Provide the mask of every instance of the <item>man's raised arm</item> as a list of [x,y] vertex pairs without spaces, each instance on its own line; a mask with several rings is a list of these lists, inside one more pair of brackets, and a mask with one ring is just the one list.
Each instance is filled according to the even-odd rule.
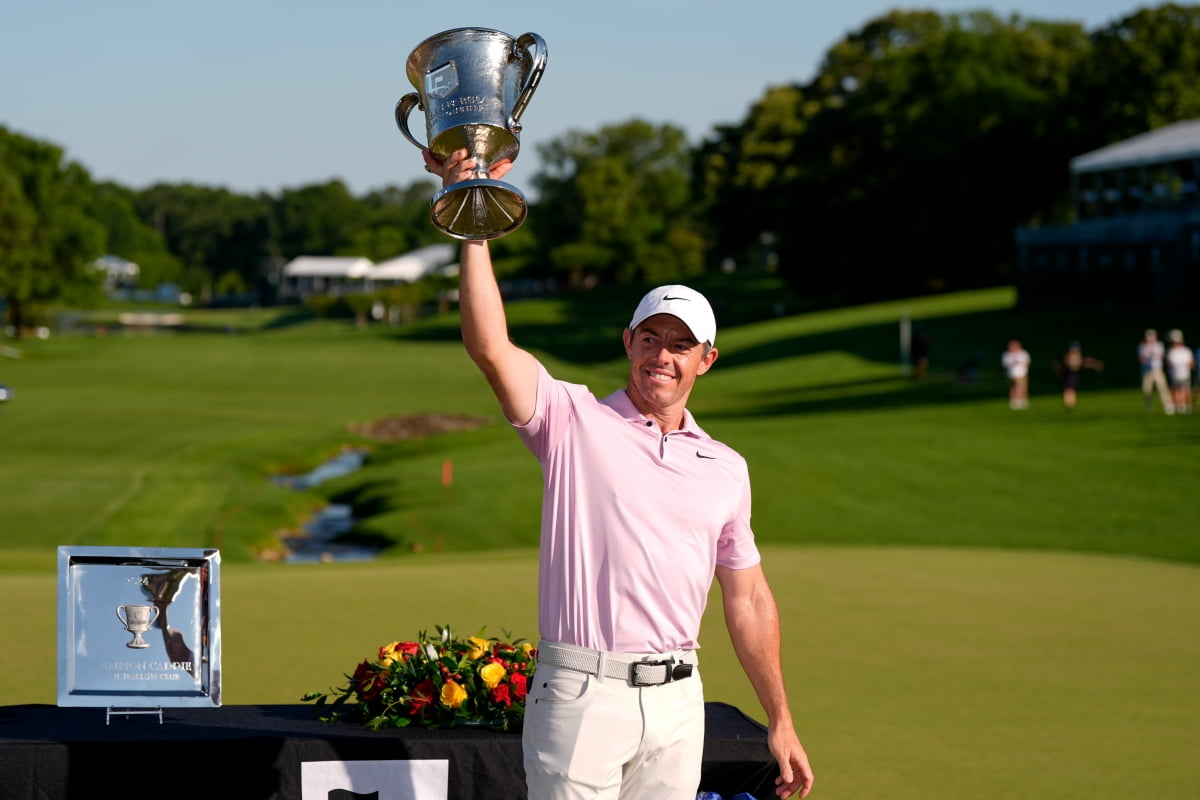
[[[468,354],[484,374],[497,398],[507,419],[516,424],[527,423],[535,411],[538,370],[537,362],[531,354],[515,346],[509,338],[502,297],[494,273],[487,241],[465,241],[462,247],[460,262],[460,305],[463,341]],[[475,164],[464,149],[449,155],[444,164],[440,164],[428,151],[424,151],[428,170],[442,176],[444,186],[471,177]],[[492,179],[499,179],[511,169],[512,163],[505,158],[490,166]]]

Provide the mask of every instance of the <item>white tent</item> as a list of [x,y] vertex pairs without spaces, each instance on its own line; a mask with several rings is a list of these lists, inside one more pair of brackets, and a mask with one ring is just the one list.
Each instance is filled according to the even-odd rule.
[[1200,118],[1173,123],[1073,158],[1070,162],[1071,171],[1077,173],[1107,171],[1121,168],[1157,164],[1175,160],[1200,158]]
[[284,285],[282,291],[283,296],[303,300],[314,294],[340,295],[363,290],[366,277],[372,266],[372,261],[363,257],[300,256],[287,263],[283,269]]
[[106,254],[96,259],[92,264],[93,268],[104,273],[105,284],[109,287],[136,286],[140,272],[140,268],[138,264],[113,254]]
[[333,278],[360,278],[366,276],[372,267],[372,262],[368,259],[361,257],[300,256],[285,264],[283,273],[285,277],[292,278],[308,277]]
[[411,282],[434,273],[451,262],[455,255],[455,246],[449,243],[439,243],[426,246],[376,264],[365,276],[371,281],[384,281]]

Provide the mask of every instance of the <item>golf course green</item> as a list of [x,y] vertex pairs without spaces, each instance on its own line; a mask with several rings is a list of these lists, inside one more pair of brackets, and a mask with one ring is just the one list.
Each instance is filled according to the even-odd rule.
[[[769,292],[742,295],[733,284],[702,287],[717,305],[719,361],[698,383],[691,407],[703,427],[747,456],[754,488],[754,526],[783,619],[785,666],[796,722],[818,776],[813,798],[1195,798],[1200,784],[1200,417],[1144,409],[1134,350],[1144,328],[1179,328],[1200,340],[1200,313],[1018,310],[1010,290],[990,290],[796,315],[771,316]],[[534,638],[539,469],[501,418],[485,383],[462,351],[453,313],[404,327],[368,327],[281,310],[187,311],[184,331],[133,332],[114,324],[116,311],[79,313],[45,339],[8,340],[0,361],[0,383],[13,389],[0,420],[0,706],[56,702],[56,553],[59,546],[219,547],[222,554],[223,697],[226,704],[296,703],[304,692],[327,690],[382,644],[440,626]],[[513,340],[537,353],[555,375],[605,394],[623,384],[626,365],[618,340],[638,290],[517,301],[508,307]],[[370,562],[287,563],[281,541],[329,502],[355,507],[354,541],[386,548]],[[762,714],[728,644],[715,594],[701,636],[705,696]],[[1077,409],[1063,409],[1051,363],[1075,339],[1106,368],[1085,375]],[[998,359],[1010,338],[1019,338],[1033,356],[1030,409],[1010,411]],[[272,478],[309,471],[348,448],[366,451],[363,469],[300,491]],[[901,320],[931,336],[931,369],[917,380],[899,364]],[[375,432],[447,417],[468,422],[440,434],[388,437]]]

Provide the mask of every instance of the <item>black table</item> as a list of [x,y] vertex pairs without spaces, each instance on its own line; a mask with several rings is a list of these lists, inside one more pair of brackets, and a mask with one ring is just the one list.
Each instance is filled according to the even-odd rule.
[[[319,722],[311,705],[226,706],[218,708],[163,709],[161,725],[157,716],[107,717],[106,709],[41,705],[0,706],[0,798],[49,800],[105,796],[122,796],[232,800],[328,800],[301,796],[302,762],[443,759],[449,761],[449,800],[525,798],[520,735],[468,728],[435,730],[409,729],[370,731],[356,724]],[[765,728],[733,706],[710,702],[706,706],[706,737],[701,788],[728,797],[747,791],[760,800],[771,798],[777,769],[767,749]]]

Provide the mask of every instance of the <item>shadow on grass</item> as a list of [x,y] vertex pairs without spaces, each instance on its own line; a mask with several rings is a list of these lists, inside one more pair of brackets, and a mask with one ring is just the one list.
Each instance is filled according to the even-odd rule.
[[[786,318],[782,320],[784,335],[743,349],[722,348],[716,371],[761,366],[784,360],[841,352],[868,364],[868,371],[894,370],[892,377],[875,375],[856,379],[767,387],[749,386],[745,392],[708,400],[702,378],[694,404],[716,408],[703,413],[776,415],[971,402],[992,398],[1003,403],[1008,392],[999,359],[1009,339],[1018,338],[1031,354],[1030,393],[1035,400],[1057,403],[1061,390],[1052,365],[1072,341],[1082,341],[1084,353],[1106,363],[1103,372],[1084,371],[1080,391],[1083,404],[1089,391],[1124,388],[1137,393],[1140,378],[1135,353],[1144,328],[1186,326],[1178,312],[1083,309],[1028,311],[1010,308],[912,318],[912,331],[929,337],[929,367],[924,379],[904,378],[901,369],[900,322],[860,324],[812,333],[786,334]],[[611,287],[510,304],[510,336],[519,346],[585,367],[606,364],[622,357],[621,336],[631,297],[640,297],[639,288]],[[741,325],[776,318],[770,292],[761,292],[745,303],[726,285],[710,292],[725,334]],[[437,322],[402,332],[397,338],[412,340],[460,341],[457,315],[448,315]],[[541,304],[541,312],[521,308],[524,303]],[[1190,314],[1193,329],[1200,328],[1200,316]],[[554,314],[543,313],[547,303],[555,306]]]
[[274,317],[259,328],[265,331],[285,329],[299,325],[312,322],[314,317],[311,311],[304,307],[294,306]]
[[354,508],[356,518],[365,518],[389,512],[395,509],[394,500],[396,496],[396,489],[393,481],[376,479],[359,482],[334,492],[329,498],[332,503],[349,505]]

